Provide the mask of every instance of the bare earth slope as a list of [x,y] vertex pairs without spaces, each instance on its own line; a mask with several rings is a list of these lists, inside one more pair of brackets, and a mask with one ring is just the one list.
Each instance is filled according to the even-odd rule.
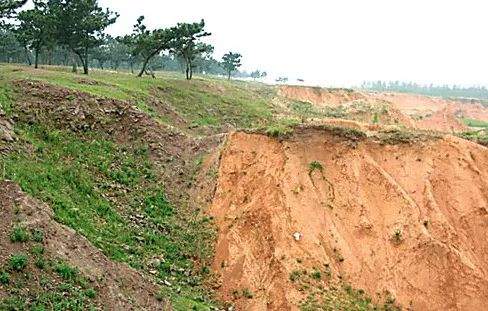
[[[281,141],[257,134],[234,133],[230,135],[222,154],[217,190],[211,209],[220,229],[214,267],[222,276],[221,294],[225,299],[234,300],[241,310],[294,310],[307,295],[307,290],[299,290],[291,280],[296,270],[324,267],[330,268],[332,279],[322,281],[325,288],[331,285],[334,278],[341,278],[355,287],[363,289],[373,297],[377,294],[388,293],[404,308],[411,307],[415,310],[478,310],[488,303],[488,148],[452,137],[412,144],[384,145],[365,140],[354,146],[348,141],[319,130],[303,129],[295,132],[292,138]],[[236,290],[249,289],[254,295],[253,299],[235,297]],[[309,170],[313,160],[321,164],[322,169]]]

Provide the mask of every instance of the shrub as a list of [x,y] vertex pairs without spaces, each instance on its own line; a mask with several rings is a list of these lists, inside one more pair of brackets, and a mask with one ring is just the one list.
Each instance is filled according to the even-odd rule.
[[78,273],[78,271],[77,269],[72,267],[65,263],[58,263],[55,267],[55,269],[54,269],[60,276],[66,280],[68,280],[72,279],[76,277]]
[[45,260],[42,258],[37,258],[35,264],[37,268],[42,270],[43,269],[45,268]]
[[289,277],[290,281],[294,282],[299,280],[301,276],[301,271],[297,270],[295,270],[291,272]]
[[401,230],[400,229],[396,229],[393,234],[392,239],[392,241],[396,243],[400,243],[403,239],[403,234]]
[[379,122],[379,117],[378,113],[374,113],[372,121],[373,124],[378,124]]
[[33,240],[36,242],[41,243],[44,241],[44,233],[43,231],[39,229],[34,229],[32,233]]
[[10,235],[10,239],[12,243],[23,243],[28,241],[29,239],[29,234],[25,228],[20,226],[15,226]]
[[253,294],[252,291],[251,291],[247,288],[246,288],[242,291],[242,295],[244,298],[251,299],[253,298]]
[[40,256],[44,254],[45,250],[43,246],[37,245],[33,247],[31,251],[34,255]]
[[314,270],[311,275],[312,278],[316,280],[320,280],[322,276],[320,271],[318,270]]
[[23,254],[14,254],[16,255],[12,255],[9,260],[9,264],[11,269],[17,271],[21,271],[26,267],[28,262],[28,258],[27,255]]
[[321,171],[321,172],[323,171],[323,167],[321,163],[317,161],[314,161],[309,164],[309,173],[311,173],[317,170]]
[[293,133],[293,127],[300,123],[296,120],[292,119],[282,119],[273,124],[269,125],[266,129],[265,132],[268,136],[275,137],[284,137],[289,135]]
[[5,285],[9,284],[10,280],[10,277],[9,273],[8,273],[4,271],[3,270],[0,274],[0,284]]
[[85,294],[88,298],[93,299],[96,297],[96,291],[94,289],[90,288],[91,289],[87,289],[85,292]]

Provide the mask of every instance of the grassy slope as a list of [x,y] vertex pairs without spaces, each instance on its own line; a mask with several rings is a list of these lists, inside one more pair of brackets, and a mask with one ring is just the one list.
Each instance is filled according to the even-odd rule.
[[75,75],[62,68],[52,68],[35,71],[27,67],[2,67],[0,73],[11,79],[26,79],[37,80],[103,97],[129,101],[145,112],[165,123],[172,124],[174,120],[158,112],[158,105],[168,105],[175,112],[186,121],[188,126],[209,126],[218,127],[228,124],[240,128],[259,127],[269,122],[273,116],[273,108],[269,103],[275,92],[273,88],[260,84],[235,81],[230,82],[225,80],[203,77],[198,77],[190,82],[184,80],[182,75],[171,73],[158,73],[158,80],[147,77],[137,78],[130,74],[93,71],[89,76]]
[[[162,284],[171,282],[171,286],[162,286],[162,296],[171,298],[176,309],[185,310],[190,308],[205,309],[213,304],[211,294],[202,284],[210,276],[208,267],[194,265],[195,258],[206,258],[210,257],[213,231],[207,219],[182,207],[175,207],[167,201],[158,175],[162,172],[150,162],[146,144],[120,145],[110,139],[108,134],[95,132],[75,133],[39,121],[32,124],[16,122],[15,131],[19,139],[11,153],[0,156],[0,165],[3,177],[14,180],[29,194],[51,205],[55,213],[56,220],[73,228],[86,237],[109,257],[151,274]],[[15,97],[9,82],[23,77],[33,79],[48,80],[50,75],[54,75],[56,83],[83,90],[87,85],[68,81],[75,81],[81,77],[63,73],[42,71],[39,75],[15,71],[8,67],[1,70],[5,74],[0,85],[0,102],[3,110],[10,114],[21,114],[25,112],[16,110]],[[121,75],[121,83],[131,84],[126,75]],[[13,297],[14,301],[22,302],[22,297]],[[126,91],[118,90],[114,94],[121,94]],[[139,83],[137,79],[132,78],[132,82]],[[111,94],[99,90],[107,96]],[[10,284],[13,288],[19,284]]]

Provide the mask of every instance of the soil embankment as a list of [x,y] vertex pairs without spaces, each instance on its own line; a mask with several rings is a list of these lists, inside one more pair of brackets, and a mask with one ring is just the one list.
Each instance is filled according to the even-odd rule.
[[[488,303],[488,159],[488,148],[449,136],[428,141],[390,145],[383,145],[368,139],[353,143],[346,139],[317,129],[300,129],[290,138],[281,141],[258,134],[233,133],[222,152],[217,188],[211,209],[220,229],[214,267],[222,276],[221,294],[225,299],[236,301],[239,310],[295,310],[308,293],[293,282],[296,271],[329,269],[330,278],[322,278],[320,282],[326,289],[338,279],[366,291],[373,299],[383,292],[394,298],[399,305],[417,310],[477,310]],[[244,291],[253,293],[252,300],[235,294]]]

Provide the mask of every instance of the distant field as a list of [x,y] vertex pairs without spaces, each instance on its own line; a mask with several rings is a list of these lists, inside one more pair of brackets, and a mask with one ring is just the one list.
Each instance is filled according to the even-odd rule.
[[470,127],[481,128],[488,128],[488,122],[486,121],[479,120],[467,118],[463,118],[462,120],[464,123],[465,124]]

